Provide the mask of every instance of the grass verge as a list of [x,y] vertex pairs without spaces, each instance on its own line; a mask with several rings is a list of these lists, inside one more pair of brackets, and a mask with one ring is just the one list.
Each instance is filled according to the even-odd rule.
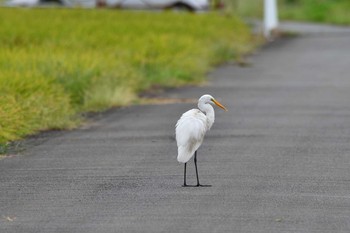
[[193,14],[170,12],[134,12],[107,10],[61,9],[18,9],[0,8],[0,140],[1,148],[5,148],[6,143],[41,130],[73,128],[81,122],[80,112],[98,111],[114,106],[127,105],[137,100],[139,93],[154,86],[169,87],[201,83],[204,79],[205,73],[214,65],[232,59],[237,59],[243,54],[253,49],[256,43],[247,27],[234,15],[206,14]]

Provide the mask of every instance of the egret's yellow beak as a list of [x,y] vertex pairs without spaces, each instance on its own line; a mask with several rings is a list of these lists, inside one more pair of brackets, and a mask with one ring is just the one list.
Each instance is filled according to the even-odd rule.
[[226,107],[224,107],[221,103],[214,99],[211,100],[219,107],[226,111],[227,111]]

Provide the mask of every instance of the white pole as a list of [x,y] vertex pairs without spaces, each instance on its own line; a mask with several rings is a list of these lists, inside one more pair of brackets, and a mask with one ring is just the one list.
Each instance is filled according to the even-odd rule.
[[265,0],[264,3],[264,34],[266,38],[269,38],[271,35],[271,31],[277,29],[278,25],[277,6],[276,0]]

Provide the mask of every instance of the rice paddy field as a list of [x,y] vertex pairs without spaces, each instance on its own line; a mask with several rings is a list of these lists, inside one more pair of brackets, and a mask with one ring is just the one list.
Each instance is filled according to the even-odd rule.
[[139,93],[146,91],[153,87],[176,87],[204,82],[206,73],[215,65],[233,59],[239,59],[242,55],[254,49],[256,42],[246,25],[234,15],[214,13],[194,14],[180,12],[133,12],[112,10],[80,9],[40,9],[0,8],[0,153],[6,152],[6,146],[9,142],[37,132],[41,130],[56,129],[67,129],[75,127],[84,120],[80,115],[85,112],[100,111],[115,106],[128,105],[137,102]]

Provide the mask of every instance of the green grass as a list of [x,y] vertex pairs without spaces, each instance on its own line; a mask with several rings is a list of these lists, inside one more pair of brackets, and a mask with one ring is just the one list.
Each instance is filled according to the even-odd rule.
[[232,59],[237,59],[243,54],[253,49],[255,44],[249,30],[239,19],[232,15],[206,14],[194,14],[167,12],[151,13],[104,10],[62,9],[18,9],[0,8],[0,144],[4,145],[8,142],[42,130],[53,129],[65,129],[75,127],[82,121],[80,113],[90,111],[98,111],[114,106],[128,105],[137,100],[138,94],[154,86],[169,87],[176,87],[189,84],[197,84],[205,81],[205,73],[216,64]]
[[[348,25],[350,24],[350,0],[278,0],[279,15],[280,19],[289,20],[308,21],[315,22]],[[245,17],[250,17],[261,18],[263,15],[263,1],[251,0],[226,0],[228,4],[234,12],[238,13]]]
[[303,21],[308,21],[325,23],[340,24],[350,24],[350,0],[288,0],[290,1],[285,0],[283,5],[281,3],[281,9],[280,14],[283,19],[287,19]]

